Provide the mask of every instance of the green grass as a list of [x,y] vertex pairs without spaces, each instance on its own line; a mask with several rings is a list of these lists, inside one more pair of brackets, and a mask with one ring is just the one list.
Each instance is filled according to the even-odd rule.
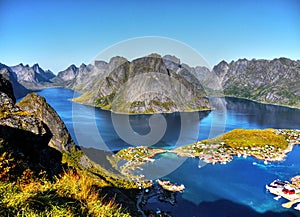
[[[102,176],[105,180],[93,176],[90,171],[81,169],[68,169],[60,175],[51,179],[43,172],[36,174],[26,167],[26,164],[12,158],[10,153],[2,150],[0,157],[0,216],[117,216],[129,216],[131,215],[113,200],[106,199],[106,195],[101,195],[101,189],[108,186],[112,187],[117,185],[126,187],[126,181],[122,180],[113,182],[118,177],[110,177],[110,175],[101,172]],[[73,167],[78,165],[78,161],[83,155],[81,151],[73,149],[71,155],[64,154],[63,161]],[[20,163],[25,165],[23,168],[19,166]],[[128,185],[128,188],[133,187]]]
[[235,129],[216,138],[214,139],[201,141],[208,144],[212,144],[216,143],[225,142],[225,144],[233,148],[244,147],[262,146],[269,145],[273,146],[277,148],[286,149],[288,145],[288,143],[285,138],[284,136],[275,134],[272,129],[258,130],[239,129]]
[[76,176],[70,172],[65,172],[62,177],[58,178],[53,182],[43,179],[36,180],[32,179],[30,182],[22,183],[0,181],[0,215],[3,216],[131,216],[119,206],[112,201],[105,203],[97,191],[92,187],[94,183],[84,174],[80,174],[80,178],[76,178]]

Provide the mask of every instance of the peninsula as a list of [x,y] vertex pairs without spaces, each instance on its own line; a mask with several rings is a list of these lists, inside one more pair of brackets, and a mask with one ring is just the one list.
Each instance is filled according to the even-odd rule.
[[[133,148],[133,147],[121,150],[109,160],[115,165],[115,168],[120,170],[124,174],[133,176],[132,172],[135,170],[140,169],[143,164],[150,161],[150,162],[155,161],[153,157],[158,154],[170,152],[171,153],[175,153],[180,157],[197,157],[205,163],[214,164],[225,164],[233,160],[234,156],[247,158],[246,157],[251,156],[263,161],[267,164],[268,162],[281,161],[285,159],[287,153],[291,152],[295,144],[300,144],[300,130],[280,129],[248,130],[249,129],[235,129],[216,138],[208,140],[199,141],[193,144],[177,148],[172,150],[159,149],[154,149],[147,147],[141,146]],[[141,177],[134,176],[137,179],[143,178],[143,176]],[[123,160],[122,165],[118,164]]]

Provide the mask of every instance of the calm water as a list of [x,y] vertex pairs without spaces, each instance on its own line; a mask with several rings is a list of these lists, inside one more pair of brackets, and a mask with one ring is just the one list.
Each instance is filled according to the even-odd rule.
[[[212,217],[239,216],[289,216],[281,206],[284,200],[274,201],[273,196],[263,190],[265,185],[277,178],[288,179],[295,175],[300,174],[300,149],[297,145],[284,162],[265,165],[261,162],[252,158],[235,158],[232,162],[225,165],[208,165],[198,168],[199,161],[195,159],[181,159],[171,154],[165,154],[157,156],[157,160],[144,166],[144,170],[139,172],[149,177],[161,175],[175,182],[184,184],[186,188],[183,194],[177,194],[178,203],[174,206],[164,203],[158,203],[156,198],[150,199],[148,206],[152,208],[160,207],[166,210],[170,210],[174,216],[207,216]],[[236,128],[281,128],[300,129],[300,110],[277,106],[267,105],[239,99],[227,98],[226,100],[212,99],[211,103],[215,104],[216,110],[209,112],[188,113],[182,114],[178,113],[163,115],[166,123],[166,128],[149,139],[150,143],[157,147],[172,148],[193,142],[198,139],[204,139],[215,136]],[[150,115],[133,115],[128,118],[132,131],[118,134],[114,126],[110,112],[83,105],[75,104],[70,101],[76,93],[66,89],[55,88],[51,89],[45,89],[39,92],[58,113],[66,124],[72,136],[80,146],[109,151],[116,151],[126,147],[136,145],[127,140],[126,136],[133,132],[132,137],[149,134],[151,130],[149,126]],[[114,122],[122,129],[127,129],[123,119],[124,115],[117,115]],[[156,141],[154,137],[158,137],[155,144],[150,142]],[[253,165],[254,161],[258,165]]]

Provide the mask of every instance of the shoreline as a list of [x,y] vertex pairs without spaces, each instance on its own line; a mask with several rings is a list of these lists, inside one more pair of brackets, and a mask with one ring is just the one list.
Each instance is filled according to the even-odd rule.
[[[273,133],[277,135],[284,135],[286,140],[288,140],[288,146],[284,149],[276,148],[271,145],[266,145],[263,147],[258,146],[252,147],[239,147],[235,148],[229,147],[224,142],[220,142],[217,144],[206,144],[201,141],[197,142],[193,144],[180,147],[172,151],[181,157],[197,157],[206,163],[219,164],[225,164],[232,161],[234,156],[247,158],[249,156],[256,158],[257,160],[261,160],[265,163],[274,162],[278,162],[283,161],[286,157],[288,153],[290,153],[295,145],[300,145],[300,130],[293,130],[273,129]],[[203,150],[200,152],[196,150]]]
[[[229,163],[236,157],[244,157],[242,158],[252,157],[258,160],[262,161],[266,164],[273,162],[278,162],[283,161],[286,157],[288,153],[290,153],[295,145],[300,145],[300,130],[284,130],[280,129],[276,130],[274,128],[274,134],[284,135],[288,138],[293,138],[288,141],[289,143],[285,149],[277,149],[271,145],[267,145],[260,147],[239,147],[237,148],[227,147],[225,143],[221,142],[218,144],[205,144],[200,141],[190,145],[180,147],[175,149],[169,150],[159,148],[153,149],[143,146],[132,148],[125,149],[121,150],[126,155],[132,155],[132,158],[127,159],[125,164],[124,164],[119,168],[120,172],[126,175],[131,175],[136,178],[142,179],[145,177],[139,177],[133,173],[133,171],[141,169],[141,166],[148,162],[155,162],[154,156],[165,153],[174,153],[179,157],[198,158],[204,162],[210,164],[224,164]],[[144,155],[138,155],[135,153],[138,151],[143,150]],[[118,155],[119,160],[124,159],[123,155]],[[204,151],[198,152],[194,151],[198,148]]]
[[[210,111],[214,110],[214,108],[199,110],[179,111],[172,112],[152,113],[135,113],[117,112],[113,111],[110,109],[106,109],[99,106],[95,106],[91,104],[78,102],[73,99],[77,99],[76,98],[72,98],[71,101],[80,104],[90,106],[95,108],[99,108],[105,111],[109,111],[114,113],[117,114],[137,115],[142,114],[149,114],[147,115],[154,114],[168,114],[186,112],[193,112]],[[286,104],[271,103],[260,101],[248,98],[235,96],[231,95],[224,95],[222,96],[207,96],[209,100],[209,98],[226,98],[224,99],[229,98],[241,99],[250,101],[266,105],[280,106],[281,107],[287,108],[300,110],[300,107],[285,105]],[[44,87],[38,87],[35,89],[29,89],[34,92],[44,90],[42,89],[59,88],[63,88],[74,91],[79,93],[81,93],[73,89],[62,86],[48,86]]]
[[217,97],[218,98],[226,98],[226,97],[230,98],[241,99],[250,101],[266,105],[270,105],[283,107],[292,109],[296,109],[300,110],[300,107],[291,106],[282,104],[271,103],[260,101],[258,101],[256,100],[243,97],[234,96],[230,95],[223,95],[225,96]]

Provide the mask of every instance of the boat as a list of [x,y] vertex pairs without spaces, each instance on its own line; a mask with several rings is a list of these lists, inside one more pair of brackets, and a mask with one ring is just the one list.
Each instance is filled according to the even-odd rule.
[[280,195],[275,197],[273,198],[278,201],[281,197]]
[[173,185],[170,181],[157,179],[158,184],[164,189],[168,191],[177,192],[182,192],[185,188],[186,187],[182,184],[180,185],[174,184]]
[[294,207],[294,209],[300,211],[300,203],[298,203],[297,206]]

